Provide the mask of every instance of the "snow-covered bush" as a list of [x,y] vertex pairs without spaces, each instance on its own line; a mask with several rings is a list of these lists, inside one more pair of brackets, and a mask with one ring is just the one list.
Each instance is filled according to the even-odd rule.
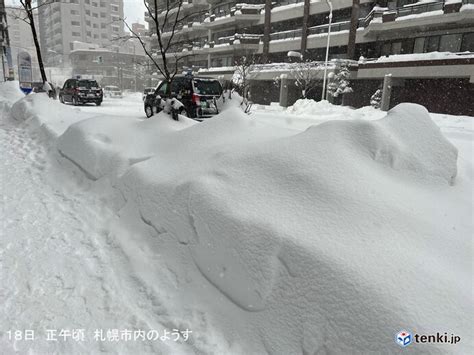
[[328,91],[333,97],[338,98],[342,94],[352,93],[353,91],[350,85],[350,74],[349,70],[347,66],[342,66],[337,73],[330,73],[329,78]]
[[382,89],[377,89],[375,93],[371,96],[370,103],[371,106],[377,109],[379,109],[381,106],[382,95],[383,93]]

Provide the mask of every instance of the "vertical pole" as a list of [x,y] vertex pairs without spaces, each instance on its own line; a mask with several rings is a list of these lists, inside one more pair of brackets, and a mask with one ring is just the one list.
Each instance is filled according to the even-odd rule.
[[262,62],[264,63],[268,62],[269,58],[269,54],[271,27],[271,17],[272,1],[270,0],[265,0],[265,11],[264,28],[263,45]]
[[392,87],[392,74],[386,74],[384,78],[383,89],[382,99],[381,104],[381,110],[384,111],[388,111],[390,108],[390,103]]
[[357,33],[358,21],[360,6],[360,0],[353,0],[352,3],[353,3],[352,7],[350,27],[347,55],[347,59],[354,59],[355,53],[356,39]]
[[289,90],[288,86],[289,82],[288,76],[286,74],[282,74],[280,77],[280,92],[279,105],[283,107],[288,107],[288,96]]
[[303,17],[302,29],[301,50],[301,54],[304,59],[306,59],[307,44],[308,30],[308,25],[310,9],[310,0],[304,0]]

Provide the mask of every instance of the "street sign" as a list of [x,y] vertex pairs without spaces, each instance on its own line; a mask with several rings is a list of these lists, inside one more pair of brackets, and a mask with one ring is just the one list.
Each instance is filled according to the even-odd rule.
[[32,70],[31,57],[29,53],[24,51],[18,53],[18,72],[19,76],[20,88],[25,94],[31,93],[32,89]]

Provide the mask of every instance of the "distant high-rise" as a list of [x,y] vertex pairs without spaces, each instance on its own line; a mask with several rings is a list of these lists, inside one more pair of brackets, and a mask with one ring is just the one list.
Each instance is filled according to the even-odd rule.
[[47,65],[54,66],[60,66],[67,65],[69,61],[69,54],[73,48],[74,41],[97,44],[103,47],[110,48],[115,46],[114,38],[124,36],[123,24],[121,20],[123,17],[123,0],[72,0],[68,3],[56,2],[48,4],[49,0],[39,0],[39,25],[42,49],[45,54]]

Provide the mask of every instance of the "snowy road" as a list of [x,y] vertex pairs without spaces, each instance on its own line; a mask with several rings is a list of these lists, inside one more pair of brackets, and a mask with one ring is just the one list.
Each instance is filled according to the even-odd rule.
[[132,94],[127,94],[121,99],[109,98],[105,98],[101,106],[97,106],[93,104],[88,104],[83,106],[79,106],[79,110],[86,113],[108,114],[123,117],[143,119],[146,118],[143,107],[143,103],[141,94],[134,93]]

